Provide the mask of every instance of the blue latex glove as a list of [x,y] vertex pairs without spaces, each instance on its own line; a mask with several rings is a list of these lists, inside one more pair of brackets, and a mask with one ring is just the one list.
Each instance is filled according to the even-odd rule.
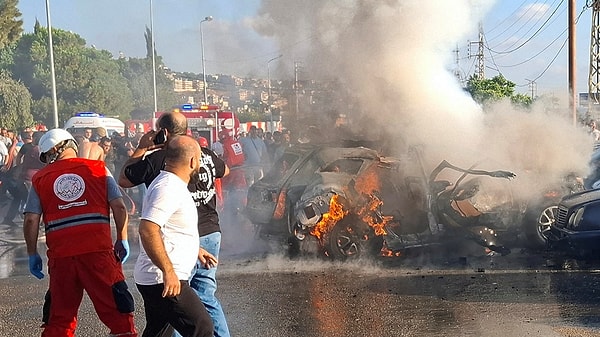
[[130,250],[130,248],[127,240],[117,240],[114,245],[114,250],[116,255],[120,260],[123,265],[127,260],[129,256]]
[[44,278],[44,274],[42,272],[42,260],[39,254],[35,253],[34,255],[30,255],[29,258],[29,267],[30,273],[36,277],[36,278],[40,279]]

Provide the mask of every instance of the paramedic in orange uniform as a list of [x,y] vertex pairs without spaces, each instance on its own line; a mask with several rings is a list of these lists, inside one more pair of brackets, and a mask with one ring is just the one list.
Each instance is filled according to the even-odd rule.
[[[29,271],[39,279],[43,278],[41,258],[37,251],[38,232],[42,215],[46,238],[48,263],[49,285],[44,311],[43,337],[74,336],[77,323],[77,313],[85,290],[92,302],[99,318],[110,330],[111,336],[137,336],[133,315],[134,307],[133,298],[126,284],[121,264],[125,262],[129,254],[127,238],[128,214],[115,180],[106,169],[103,162],[77,157],[77,143],[68,131],[60,129],[54,129],[47,132],[40,140],[40,161],[49,164],[34,175],[25,210],[24,232],[29,258]],[[116,240],[113,247],[110,223],[111,209],[116,226]]]

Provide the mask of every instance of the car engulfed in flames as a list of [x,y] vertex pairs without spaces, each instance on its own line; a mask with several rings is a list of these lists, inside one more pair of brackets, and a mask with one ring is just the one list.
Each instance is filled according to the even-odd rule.
[[385,157],[368,148],[341,148],[322,146],[290,148],[265,178],[249,188],[246,214],[262,237],[286,237],[290,255],[309,252],[340,260],[367,255],[400,256],[407,250],[465,240],[470,240],[490,250],[503,254],[510,253],[507,243],[523,240],[533,248],[545,247],[545,234],[548,222],[552,221],[558,201],[566,192],[556,187],[552,193],[535,200],[518,200],[511,181],[516,175],[509,171],[462,168],[443,161],[432,169],[425,165],[421,147],[413,147],[402,157]]
[[408,249],[437,245],[460,240],[471,240],[491,251],[505,255],[511,252],[508,246],[521,238],[527,239],[526,228],[531,228],[530,232],[536,232],[537,223],[528,212],[530,203],[515,198],[509,182],[516,175],[508,171],[494,170],[464,169],[443,161],[427,175],[418,149],[413,149],[410,156],[400,159],[381,157],[375,158],[346,158],[330,164],[323,171],[316,173],[298,201],[294,210],[295,223],[292,227],[293,240],[290,246],[292,250],[300,250],[303,241],[314,238],[321,254],[337,259],[344,259],[365,255],[399,256]]
[[397,182],[404,179],[406,173],[417,173],[416,167],[409,167],[405,164],[414,164],[396,159],[380,157],[356,157],[337,160],[331,163],[320,172],[315,174],[297,203],[294,212],[296,221],[293,227],[293,238],[297,240],[296,245],[292,244],[292,249],[297,249],[302,241],[312,238],[317,240],[320,253],[333,258],[344,258],[360,256],[366,250],[371,254],[385,253],[384,238],[389,234],[388,226],[394,220],[394,216],[381,214],[381,209],[385,209],[381,194],[403,203],[393,208],[401,208],[410,205],[413,210],[418,210],[419,206],[399,196],[408,194]]

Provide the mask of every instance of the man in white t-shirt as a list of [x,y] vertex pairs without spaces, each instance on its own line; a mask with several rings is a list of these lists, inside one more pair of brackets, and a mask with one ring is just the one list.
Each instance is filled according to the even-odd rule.
[[141,250],[135,265],[134,274],[135,283],[144,301],[146,324],[143,336],[171,336],[174,328],[184,337],[213,336],[213,326],[212,321],[202,302],[188,283],[188,281],[198,258],[206,269],[217,264],[217,260],[213,256],[198,246],[199,239],[196,206],[187,188],[191,177],[198,177],[201,161],[201,149],[197,141],[188,136],[174,136],[167,146],[165,167],[149,186],[144,199],[139,227]]
[[4,143],[0,141],[0,168],[2,168],[7,162],[9,151],[5,144]]

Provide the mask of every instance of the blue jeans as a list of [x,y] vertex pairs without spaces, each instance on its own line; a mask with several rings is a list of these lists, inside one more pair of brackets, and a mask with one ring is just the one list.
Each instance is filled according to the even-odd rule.
[[[230,337],[230,335],[226,319],[220,303],[215,294],[217,287],[216,276],[217,266],[207,270],[197,262],[194,272],[190,280],[190,284],[192,288],[200,298],[209,314],[213,322],[214,328],[214,337]],[[218,258],[221,240],[221,232],[216,232],[200,237],[200,246],[213,255]],[[173,337],[182,337],[175,330]]]

